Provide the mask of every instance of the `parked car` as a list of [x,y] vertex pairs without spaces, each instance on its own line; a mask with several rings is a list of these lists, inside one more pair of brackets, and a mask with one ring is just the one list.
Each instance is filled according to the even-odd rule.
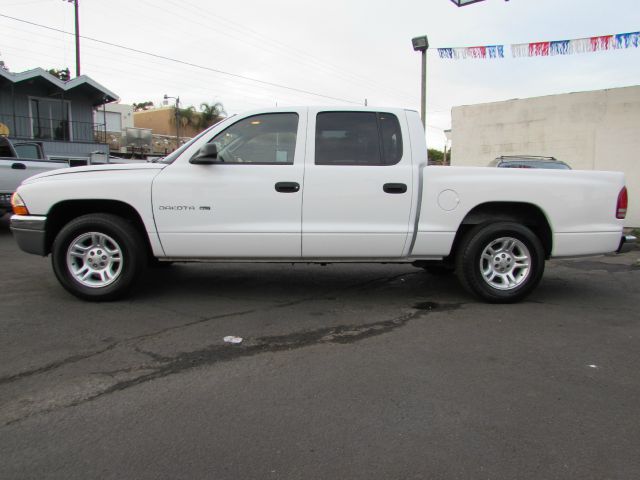
[[455,268],[464,287],[485,301],[506,303],[521,300],[540,282],[547,258],[615,252],[634,238],[622,236],[628,199],[623,172],[569,171],[561,175],[542,170],[426,166],[427,148],[419,113],[400,109],[299,107],[260,110],[237,115],[217,124],[157,163],[95,166],[53,170],[24,181],[14,196],[11,227],[18,244],[25,252],[52,256],[53,269],[60,283],[71,293],[86,300],[110,300],[126,295],[149,261],[338,262],[406,263],[429,269],[437,262]]
[[13,143],[6,137],[0,135],[0,217],[11,211],[10,199],[12,194],[23,180],[38,173],[50,170],[69,166],[69,162],[64,160],[56,161],[46,159],[42,150],[42,146],[36,142],[19,142]]
[[531,156],[501,156],[490,162],[488,166],[502,168],[528,168],[551,169],[555,169],[570,170],[571,168],[568,164],[553,157]]

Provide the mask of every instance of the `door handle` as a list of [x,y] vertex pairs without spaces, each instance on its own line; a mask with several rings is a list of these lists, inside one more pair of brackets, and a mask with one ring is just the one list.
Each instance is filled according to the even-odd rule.
[[284,193],[295,193],[299,191],[300,190],[300,186],[298,183],[294,182],[279,182],[275,184],[275,189],[277,192]]
[[392,194],[402,194],[406,192],[407,190],[407,185],[402,183],[388,183],[383,185],[383,190],[385,193]]
[[13,163],[11,166],[12,169],[24,170],[27,168],[25,164],[21,163]]

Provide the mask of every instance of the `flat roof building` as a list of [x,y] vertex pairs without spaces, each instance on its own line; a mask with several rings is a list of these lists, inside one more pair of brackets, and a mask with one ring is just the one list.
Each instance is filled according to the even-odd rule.
[[567,163],[574,169],[587,170],[611,170],[624,172],[629,193],[629,207],[626,222],[627,226],[640,227],[640,85],[604,90],[581,92],[454,107],[452,111],[452,148],[451,165],[466,166],[486,166],[497,157],[504,155],[534,155],[554,157]]

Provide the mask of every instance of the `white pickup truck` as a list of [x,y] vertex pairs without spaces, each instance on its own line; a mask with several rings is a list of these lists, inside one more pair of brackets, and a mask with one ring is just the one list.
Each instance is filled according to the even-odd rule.
[[255,111],[227,118],[158,163],[68,168],[51,171],[25,180],[14,196],[11,228],[19,245],[25,252],[52,256],[53,271],[65,289],[85,300],[112,300],[128,292],[147,264],[160,261],[341,262],[409,263],[427,269],[456,270],[464,287],[488,302],[512,302],[523,298],[539,284],[547,258],[598,254],[617,251],[634,238],[622,235],[627,202],[624,174],[616,172],[566,171],[443,167],[427,166],[427,150],[423,128],[417,112],[397,109],[303,107]]

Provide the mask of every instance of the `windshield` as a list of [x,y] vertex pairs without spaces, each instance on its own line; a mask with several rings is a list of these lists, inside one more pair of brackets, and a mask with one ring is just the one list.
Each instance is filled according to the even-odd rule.
[[174,151],[170,154],[157,160],[153,163],[159,163],[170,164],[174,161],[195,142],[200,139],[212,130],[212,129],[221,125],[228,121],[236,115],[233,115],[223,120],[208,128]]

